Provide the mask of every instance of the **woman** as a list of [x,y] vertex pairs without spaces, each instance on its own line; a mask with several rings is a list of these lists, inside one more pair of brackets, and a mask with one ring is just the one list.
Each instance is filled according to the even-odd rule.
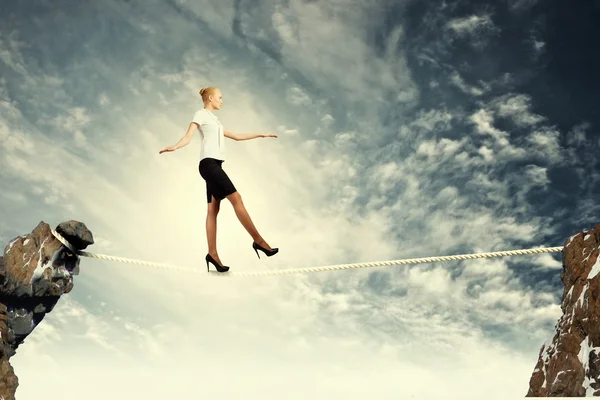
[[221,200],[226,197],[232,205],[239,220],[254,240],[252,246],[259,258],[258,249],[270,257],[278,252],[278,248],[271,248],[258,232],[253,223],[243,203],[240,195],[221,166],[224,161],[225,145],[225,138],[229,138],[237,141],[268,137],[278,137],[274,134],[236,134],[223,128],[218,119],[212,112],[220,109],[223,103],[222,94],[218,88],[211,87],[200,90],[204,105],[204,109],[197,111],[186,133],[177,144],[162,149],[159,154],[176,150],[189,144],[197,129],[202,137],[201,155],[199,166],[200,175],[206,182],[206,188],[208,207],[206,223],[206,229],[208,245],[208,253],[205,258],[208,271],[210,261],[220,273],[228,271],[229,267],[223,265],[218,256],[216,242],[216,222]]

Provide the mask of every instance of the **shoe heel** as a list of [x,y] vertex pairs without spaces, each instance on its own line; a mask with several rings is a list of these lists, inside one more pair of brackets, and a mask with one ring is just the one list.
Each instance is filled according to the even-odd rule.
[[258,251],[259,250],[260,250],[264,253],[269,257],[270,257],[278,253],[279,248],[273,248],[272,250],[268,250],[259,245],[255,242],[254,241],[252,246],[255,251],[256,252],[258,257],[260,258]]
[[230,268],[227,266],[221,266],[208,254],[207,254],[205,259],[207,263],[207,271],[209,271],[209,260],[211,264],[212,263],[219,273],[220,272],[225,272],[229,271]]

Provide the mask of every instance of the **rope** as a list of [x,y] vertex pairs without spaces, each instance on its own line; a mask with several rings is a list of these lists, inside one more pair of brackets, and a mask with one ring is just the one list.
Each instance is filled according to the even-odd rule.
[[[335,265],[295,269],[249,272],[229,272],[221,273],[212,271],[208,274],[223,277],[264,276],[280,275],[313,272],[319,272],[359,268],[366,268],[397,265],[428,263],[443,261],[464,260],[519,255],[538,254],[556,252],[561,252],[564,247],[559,247],[537,248],[481,253],[446,256],[417,258],[374,262]],[[202,271],[198,268],[186,268],[167,264],[155,263],[145,261],[92,253],[78,250],[73,247],[68,241],[57,232],[52,230],[53,235],[64,245],[75,254],[80,256],[132,264],[134,265],[155,267],[159,268],[177,270],[184,272],[197,273]]]

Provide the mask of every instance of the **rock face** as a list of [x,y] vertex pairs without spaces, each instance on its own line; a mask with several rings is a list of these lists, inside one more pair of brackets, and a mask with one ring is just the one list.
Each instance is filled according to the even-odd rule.
[[556,325],[554,335],[542,346],[537,364],[533,372],[527,397],[569,397],[600,396],[600,260],[599,256],[600,240],[600,224],[593,229],[574,235],[567,240],[563,252],[563,270],[561,278],[565,286],[562,303],[563,314]]
[[[17,348],[32,331],[53,308],[62,294],[71,292],[73,285],[73,276],[79,273],[79,258],[54,237],[48,224],[42,221],[31,233],[14,239],[7,245],[0,260],[0,400],[14,400],[18,380],[8,359],[16,353]],[[82,250],[93,243],[92,233],[82,223],[75,221],[68,221],[60,224],[55,230],[71,243],[78,250]]]

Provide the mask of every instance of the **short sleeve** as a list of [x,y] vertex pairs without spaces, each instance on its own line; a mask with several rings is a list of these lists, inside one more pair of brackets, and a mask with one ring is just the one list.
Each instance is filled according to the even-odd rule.
[[206,115],[204,111],[205,110],[198,110],[194,115],[192,122],[196,123],[199,125],[201,125],[206,122]]

